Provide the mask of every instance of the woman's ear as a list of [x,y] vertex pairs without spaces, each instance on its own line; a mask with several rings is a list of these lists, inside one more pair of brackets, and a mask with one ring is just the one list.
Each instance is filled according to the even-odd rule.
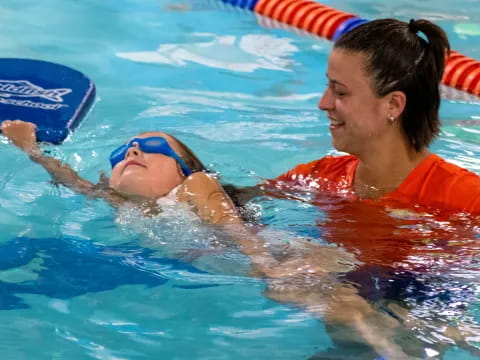
[[388,105],[388,110],[389,116],[394,116],[392,117],[397,118],[401,116],[405,108],[407,99],[405,93],[401,91],[393,91],[387,95]]

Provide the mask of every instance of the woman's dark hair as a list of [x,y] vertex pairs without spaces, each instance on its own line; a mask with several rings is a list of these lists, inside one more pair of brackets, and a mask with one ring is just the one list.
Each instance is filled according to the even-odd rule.
[[345,34],[335,44],[333,48],[365,53],[367,59],[364,70],[372,78],[374,90],[378,96],[384,96],[393,91],[403,91],[406,96],[406,106],[401,117],[402,127],[411,145],[418,151],[428,146],[439,133],[440,125],[438,114],[440,103],[439,83],[442,77],[445,65],[445,56],[449,54],[450,47],[446,33],[441,28],[427,20],[412,20],[408,23],[393,19],[379,19],[361,25]]

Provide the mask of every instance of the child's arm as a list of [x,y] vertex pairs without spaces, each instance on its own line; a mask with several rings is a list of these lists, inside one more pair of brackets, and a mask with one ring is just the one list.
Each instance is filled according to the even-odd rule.
[[6,120],[1,123],[0,127],[3,134],[22,150],[29,155],[31,160],[41,165],[50,175],[54,182],[65,186],[79,193],[95,198],[102,198],[114,205],[119,205],[125,201],[125,198],[111,189],[102,188],[82,178],[68,164],[62,164],[59,160],[45,155],[38,145],[35,133],[36,126],[32,123],[19,120],[10,121]]
[[246,225],[236,209],[234,204],[221,185],[216,179],[204,172],[198,172],[189,176],[184,182],[179,190],[177,195],[179,201],[184,201],[193,206],[196,212],[202,220],[212,224],[221,225],[224,229],[240,248],[245,255],[249,256],[255,268],[274,268],[278,263],[271,254],[265,241],[254,234]]
[[201,219],[212,224],[223,225],[230,235],[233,235],[233,239],[241,248],[242,252],[249,256],[253,255],[264,254],[266,257],[271,255],[265,251],[265,242],[252,234],[246,227],[241,217],[238,213],[230,197],[226,194],[221,185],[216,179],[204,172],[196,172],[188,177],[183,183],[178,192],[178,200],[186,202],[193,206],[196,212]]
[[318,246],[308,243],[304,243],[305,256],[284,262],[279,262],[272,254],[268,243],[253,232],[243,220],[237,211],[234,204],[221,185],[215,178],[203,172],[198,172],[189,176],[182,185],[177,194],[179,201],[185,201],[194,207],[196,212],[202,220],[212,224],[221,225],[245,255],[249,256],[255,274],[260,276],[273,277],[292,276],[302,274],[313,274],[322,275],[332,272],[346,271],[345,264],[352,264],[354,256],[347,258],[351,261],[346,261],[345,251],[339,256],[340,251],[327,247]]

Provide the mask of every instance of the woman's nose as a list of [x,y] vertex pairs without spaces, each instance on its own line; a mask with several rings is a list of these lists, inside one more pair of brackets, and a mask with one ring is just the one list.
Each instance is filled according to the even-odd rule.
[[334,104],[332,95],[331,94],[331,90],[328,88],[327,88],[320,99],[318,103],[318,107],[320,110],[327,111],[333,109]]

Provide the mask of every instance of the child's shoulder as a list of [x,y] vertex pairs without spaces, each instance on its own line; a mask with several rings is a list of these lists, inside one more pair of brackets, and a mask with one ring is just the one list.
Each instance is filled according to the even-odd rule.
[[189,192],[198,194],[205,193],[213,191],[223,190],[221,186],[217,180],[211,175],[205,172],[195,172],[186,178],[180,186],[178,192],[178,196],[182,196]]
[[221,185],[214,176],[204,172],[196,172],[187,177],[181,185],[177,193],[177,200],[185,202],[193,205],[198,215],[205,221],[216,224],[222,224],[236,222],[240,219],[233,203],[226,193]]

